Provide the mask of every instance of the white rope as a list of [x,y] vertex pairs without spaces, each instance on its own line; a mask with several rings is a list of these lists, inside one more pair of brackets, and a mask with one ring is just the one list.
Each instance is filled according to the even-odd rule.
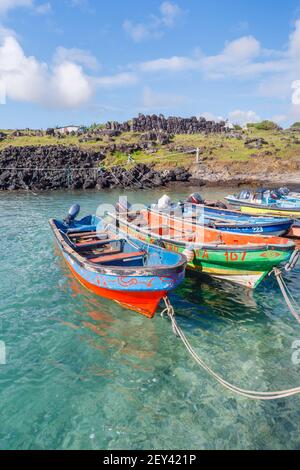
[[[296,302],[289,290],[282,276],[281,272],[278,268],[274,268],[273,272],[274,272],[276,278],[283,296],[287,304],[287,305],[295,319],[300,325],[300,316],[297,312],[295,308],[296,306],[299,310],[299,307]],[[291,301],[289,297],[289,293],[292,300],[292,301]],[[293,300],[294,305],[294,307],[292,303],[292,302]]]
[[198,355],[192,347],[181,329],[178,325],[175,316],[174,310],[168,299],[169,298],[164,298],[166,309],[162,313],[163,316],[166,312],[171,322],[173,331],[181,340],[189,353],[196,362],[202,368],[219,383],[225,388],[238,395],[255,400],[275,400],[300,394],[300,387],[293,388],[279,391],[265,392],[259,392],[240,388],[228,382],[210,368]]

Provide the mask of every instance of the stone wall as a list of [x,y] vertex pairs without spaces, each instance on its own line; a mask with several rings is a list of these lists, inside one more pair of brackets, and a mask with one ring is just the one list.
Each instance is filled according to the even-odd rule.
[[209,121],[202,117],[198,118],[194,117],[189,118],[171,117],[166,118],[162,115],[147,115],[139,114],[138,118],[134,118],[130,121],[124,123],[112,122],[108,122],[105,127],[109,130],[123,132],[133,131],[136,132],[144,132],[155,131],[166,132],[170,134],[193,134],[201,132],[208,133],[222,133],[227,132],[226,123],[223,121],[219,122]]

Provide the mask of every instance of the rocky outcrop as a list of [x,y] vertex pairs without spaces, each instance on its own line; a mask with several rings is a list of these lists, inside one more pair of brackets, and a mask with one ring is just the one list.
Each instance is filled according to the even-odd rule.
[[97,189],[117,187],[141,189],[147,188],[160,187],[172,182],[179,181],[189,181],[191,174],[183,168],[177,168],[174,170],[167,170],[162,172],[156,171],[153,167],[153,165],[137,164],[131,170],[126,170],[122,167],[118,166],[107,170],[103,170],[99,174],[96,185]]
[[268,145],[268,143],[265,139],[261,138],[249,138],[245,140],[244,145],[249,149],[261,149],[264,145]]
[[83,150],[77,147],[58,145],[60,146],[28,147],[8,147],[0,152],[0,190],[44,190],[67,189],[101,189],[118,187],[123,188],[149,188],[162,186],[173,181],[188,181],[191,175],[188,171],[183,168],[161,172],[155,170],[153,165],[138,164],[128,171],[119,165],[108,170],[103,167],[102,162],[105,156],[101,151]]
[[140,141],[143,143],[147,143],[151,142],[155,144],[157,143],[161,145],[166,145],[170,143],[172,138],[174,137],[173,135],[166,132],[158,131],[150,131],[145,133],[140,136]]
[[133,131],[134,132],[145,132],[154,131],[165,132],[169,134],[194,134],[202,132],[207,133],[223,133],[228,131],[226,124],[224,121],[219,122],[209,121],[202,117],[199,118],[195,117],[188,118],[172,117],[165,118],[162,114],[158,115],[147,115],[139,114],[138,117],[124,123],[112,122],[108,122],[105,127],[110,130],[125,132]]
[[94,177],[94,169],[103,160],[104,156],[100,151],[86,151],[74,146],[50,146],[36,147],[32,146],[22,147],[16,147],[10,146],[0,152],[0,190],[7,190],[28,189],[39,190],[60,189],[67,188],[78,189],[90,184],[90,182]]

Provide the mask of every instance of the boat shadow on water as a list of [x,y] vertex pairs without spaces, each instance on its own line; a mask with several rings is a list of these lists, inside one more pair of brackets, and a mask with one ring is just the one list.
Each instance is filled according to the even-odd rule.
[[[254,323],[266,326],[271,326],[276,321],[281,320],[285,325],[281,324],[283,328],[288,324],[294,320],[291,316],[274,275],[267,276],[261,284],[255,291],[241,286],[237,286],[228,282],[224,282],[206,275],[195,272],[190,272],[182,285],[177,288],[175,292],[176,298],[176,314],[185,317],[191,317],[195,323],[199,317],[206,324],[210,322],[215,323],[221,320],[237,323]],[[296,286],[298,281],[299,271],[299,267],[296,270],[284,275],[285,282],[291,292],[297,296],[298,292]]]

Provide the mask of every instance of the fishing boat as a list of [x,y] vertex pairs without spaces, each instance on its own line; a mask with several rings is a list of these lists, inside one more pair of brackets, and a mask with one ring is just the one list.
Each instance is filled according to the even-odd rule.
[[[286,235],[292,227],[294,220],[290,218],[253,216],[244,214],[238,211],[218,207],[219,201],[215,202],[213,206],[207,206],[205,201],[199,193],[193,193],[188,198],[186,202],[174,204],[167,195],[163,196],[156,204],[152,204],[150,208],[176,215],[192,222],[198,223],[207,227],[235,233],[256,234],[279,236]],[[210,203],[213,204],[212,200]]]
[[[194,193],[187,198],[187,202],[175,206],[171,204],[170,207],[171,212],[174,208],[174,215],[179,210],[184,218],[218,230],[236,233],[282,236],[289,232],[294,222],[292,218],[272,217],[260,217],[243,214],[241,212],[217,207],[212,207],[206,206],[204,201],[199,193]],[[156,205],[151,207],[159,207],[159,200]]]
[[166,297],[169,291],[175,288],[183,281],[185,274],[186,258],[178,253],[172,253],[160,247],[154,246],[116,231],[115,227],[110,225],[106,226],[103,219],[90,215],[80,220],[76,220],[80,207],[76,205],[71,208],[67,217],[64,221],[50,219],[49,223],[52,229],[58,246],[66,263],[74,277],[85,287],[97,295],[116,301],[125,307],[138,312],[150,318],[153,317],[161,300]]
[[248,190],[243,190],[237,195],[230,195],[225,198],[230,205],[237,206],[240,208],[241,212],[249,214],[272,214],[282,216],[300,217],[300,199],[295,198],[291,199],[287,199],[276,197],[276,194],[270,190],[261,190],[253,192]]
[[294,220],[289,218],[271,217],[260,217],[243,214],[237,211],[232,211],[223,209],[204,207],[204,217],[205,225],[223,231],[227,231],[237,233],[282,236],[288,233],[293,224]]
[[287,263],[298,255],[294,242],[285,238],[255,235],[248,235],[223,232],[198,225],[194,223],[151,209],[146,209],[135,213],[126,212],[114,214],[110,214],[110,220],[114,220],[117,225],[124,231],[134,237],[148,243],[157,244],[171,251],[178,253],[184,253],[188,260],[188,268],[197,271],[250,288],[256,288],[270,271],[282,263]]

